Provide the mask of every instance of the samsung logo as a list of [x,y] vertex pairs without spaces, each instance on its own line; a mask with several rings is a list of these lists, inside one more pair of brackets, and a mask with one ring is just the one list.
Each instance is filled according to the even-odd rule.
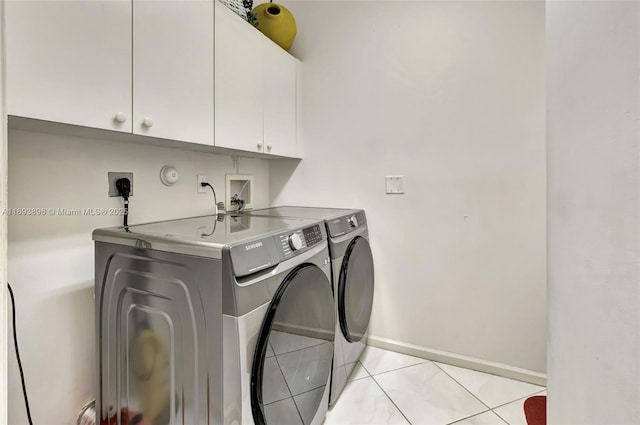
[[250,250],[258,248],[263,246],[263,244],[261,241],[248,245],[246,245],[245,248],[246,251],[250,251]]

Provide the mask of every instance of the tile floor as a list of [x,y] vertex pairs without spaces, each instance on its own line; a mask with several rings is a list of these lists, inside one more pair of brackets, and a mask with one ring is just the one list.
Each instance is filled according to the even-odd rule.
[[338,401],[328,413],[324,425],[341,425],[345,424],[362,425],[394,424],[437,425],[453,424],[460,425],[526,425],[523,407],[524,400],[531,395],[547,395],[544,387],[422,359],[368,346]]

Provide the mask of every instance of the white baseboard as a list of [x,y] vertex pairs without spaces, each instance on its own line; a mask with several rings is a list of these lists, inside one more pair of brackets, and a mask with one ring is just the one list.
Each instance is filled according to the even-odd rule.
[[546,374],[495,362],[488,361],[458,354],[428,348],[380,337],[368,336],[368,345],[425,359],[483,372],[538,385],[546,386],[547,378]]

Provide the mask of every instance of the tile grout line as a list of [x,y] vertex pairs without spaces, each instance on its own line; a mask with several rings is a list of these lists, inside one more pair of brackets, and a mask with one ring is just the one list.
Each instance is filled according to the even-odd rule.
[[537,395],[547,390],[546,387],[545,389],[534,393],[532,393],[523,397],[520,397],[516,399],[499,405],[493,408],[492,409],[492,410],[500,408],[520,400],[526,399],[533,396]]
[[489,410],[483,411],[466,417],[459,419],[458,419],[454,422],[449,423],[446,425],[454,425],[460,422],[474,417],[480,415],[490,412],[492,412],[492,410],[490,408]]
[[285,351],[281,353],[276,353],[276,350],[275,350],[272,345],[272,349],[274,353],[274,355],[282,355],[300,351],[310,348],[316,347],[325,343],[326,341],[325,342],[321,342],[313,345],[307,346],[301,348],[297,348],[289,351]]
[[492,410],[490,406],[489,406],[481,400],[474,394],[465,386],[448,373],[441,367],[435,362],[433,362],[434,365],[446,375],[459,385],[466,391],[470,394],[484,406],[489,410]]
[[284,400],[293,399],[295,403],[295,397],[317,390],[321,388],[326,387],[326,385],[323,385],[304,391],[301,393],[295,395],[291,395],[291,397],[288,397],[271,402],[267,404],[263,404],[263,406],[267,406],[280,402]]
[[372,376],[370,372],[369,371],[360,360],[356,361],[358,362],[369,376],[370,377]]
[[388,373],[393,372],[422,364],[428,363],[429,362],[433,363],[435,362],[429,360],[423,359],[423,361],[421,362],[410,365],[404,366],[399,367],[394,369],[388,370],[373,374],[367,369],[366,369],[363,364],[363,367],[371,377]]
[[412,423],[405,414],[387,393],[377,381],[373,375],[371,377],[374,383],[380,388],[383,393],[387,398],[396,408],[401,414],[407,422],[410,425],[412,425]]
[[[409,368],[415,366],[431,363],[435,365],[435,362],[427,359],[417,358],[421,360],[420,362],[410,365],[404,366],[389,370],[374,374],[369,371],[360,360],[358,361],[364,369],[369,375],[389,400],[398,410],[405,419],[410,425],[412,424],[411,422],[404,413],[388,394],[380,384],[375,378],[376,376],[385,374]],[[490,409],[487,405],[487,409],[490,410]],[[462,387],[468,391],[464,386]],[[463,418],[459,420],[466,419]]]
[[507,420],[501,416],[498,412],[495,412],[494,410],[490,410],[503,421],[509,425],[509,421],[508,423]]
[[[406,417],[404,413],[388,394],[380,384],[375,378],[377,376],[409,368],[415,366],[424,365],[422,364],[430,363],[434,364],[439,369],[452,379],[465,390],[470,393],[473,397],[477,399],[477,397],[470,392],[467,388],[454,379],[441,368],[433,361],[425,359],[421,359],[425,361],[423,361],[412,365],[405,366],[375,374],[371,374],[367,368],[359,361],[364,369],[370,376],[373,380],[402,415],[411,425],[411,421]],[[484,403],[478,399],[487,409],[469,416],[461,418],[449,424],[453,425],[455,423],[472,417],[481,414],[491,411],[491,408]]]
[[382,375],[388,373],[431,362],[441,371],[459,385],[475,399],[488,409],[466,417],[458,419],[454,422],[449,423],[448,425],[453,425],[459,422],[473,417],[479,415],[491,412],[506,424],[510,424],[500,415],[493,410],[522,399],[524,399],[541,393],[547,390],[546,388],[526,396],[515,399],[492,408],[481,400],[465,386],[448,373],[434,361],[426,359],[420,359],[424,361],[414,364],[400,367],[373,374],[365,366],[359,359],[358,362],[369,375],[364,377],[358,378],[348,382],[360,380],[370,376],[373,380],[391,402],[398,410],[407,421],[411,424],[409,420],[393,400],[376,380],[376,376]]
[[288,390],[291,396],[291,400],[293,400],[296,411],[302,423],[304,423],[304,420],[300,411],[300,410],[295,402],[294,398],[293,393],[285,376],[279,361],[278,362],[278,357],[279,356],[275,355],[275,349],[274,351],[274,357],[273,357],[275,360],[279,370],[284,380]]
[[369,371],[359,359],[356,363],[359,363],[363,369],[367,372],[368,376],[363,377],[352,381],[347,381],[347,383],[367,378],[371,378],[374,383],[380,388],[383,393],[387,398],[400,413],[407,422],[410,425],[412,425],[411,421],[406,417],[404,413],[396,404],[386,392],[380,385]]
[[[349,377],[347,377],[347,383],[363,379],[369,377],[371,377],[371,375],[369,372],[359,360],[358,359],[355,363],[359,364],[363,370],[367,373],[367,376],[364,376],[359,378],[349,379]],[[353,374],[353,371],[352,372]]]
[[[377,373],[371,373],[359,359],[358,362],[369,375],[387,397],[409,423],[411,423],[404,413],[393,400],[376,379],[376,376],[383,375],[387,373],[394,372],[427,363],[432,363],[441,371],[459,385],[475,399],[479,401],[487,409],[466,417],[458,419],[454,422],[447,423],[449,425],[453,425],[461,421],[480,415],[491,412],[506,424],[509,425],[509,422],[493,410],[507,405],[508,404],[539,394],[547,390],[546,387],[539,391],[507,402],[499,405],[493,408],[481,400],[465,386],[451,375],[435,361],[425,359],[421,362],[396,368]],[[366,378],[368,378],[365,376],[351,381],[355,381]]]
[[506,423],[509,424],[509,422],[497,412],[493,409],[497,409],[520,400],[526,399],[537,394],[539,394],[545,391],[546,391],[546,387],[545,389],[540,391],[521,398],[512,401],[498,406],[491,410],[496,415]]
[[[523,397],[519,397],[510,401],[506,402],[494,407],[490,407],[476,396],[468,389],[461,383],[443,369],[439,364],[434,361],[433,363],[441,370],[450,377],[467,391],[471,394],[490,410],[493,411],[498,408],[502,407],[513,402],[527,398],[545,391],[547,390],[545,386],[542,390],[527,395]],[[507,421],[495,412],[503,421]],[[462,368],[465,369],[467,368]],[[472,369],[467,369],[470,370]]]

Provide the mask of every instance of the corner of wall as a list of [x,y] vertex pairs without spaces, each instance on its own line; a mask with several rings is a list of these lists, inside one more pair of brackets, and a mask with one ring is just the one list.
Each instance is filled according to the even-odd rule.
[[[7,135],[7,122],[5,92],[5,76],[4,13],[4,0],[0,0],[0,174],[0,210],[6,207],[8,198],[7,183],[8,164],[7,157],[8,146]],[[0,288],[0,348],[0,392],[0,423],[7,423],[7,327],[7,310],[6,289]],[[0,281],[4,284],[7,280],[7,216],[3,214],[0,218]]]

